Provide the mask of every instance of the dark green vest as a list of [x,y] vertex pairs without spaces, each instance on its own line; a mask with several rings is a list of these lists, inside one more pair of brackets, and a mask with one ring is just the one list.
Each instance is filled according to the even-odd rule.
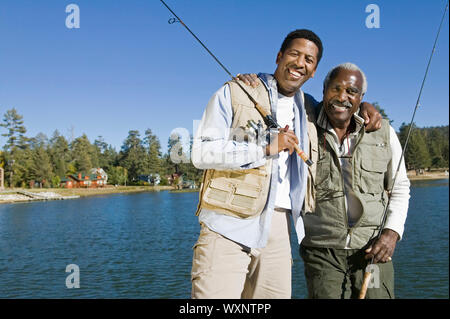
[[348,227],[348,219],[345,204],[344,183],[339,160],[337,153],[332,145],[334,145],[333,136],[318,126],[318,144],[319,153],[317,165],[315,184],[316,198],[316,208],[314,212],[304,214],[303,218],[305,226],[305,237],[302,243],[307,246],[343,249],[346,245],[347,235],[351,234],[349,248],[358,249],[366,245],[370,239],[377,235],[378,228],[381,223],[384,206],[387,196],[386,190],[390,185],[386,185],[386,176],[388,165],[392,158],[389,140],[390,125],[388,121],[383,120],[382,129],[367,134],[362,128],[358,135],[356,144],[352,156],[352,187],[363,208],[362,216],[353,227]]

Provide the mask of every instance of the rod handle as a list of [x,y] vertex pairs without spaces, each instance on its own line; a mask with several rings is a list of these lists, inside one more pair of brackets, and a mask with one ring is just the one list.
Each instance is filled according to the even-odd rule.
[[308,166],[311,166],[313,163],[313,161],[309,159],[306,155],[300,148],[297,144],[294,147],[294,148],[296,152]]
[[264,118],[268,116],[269,114],[260,104],[255,101],[255,103],[254,101],[255,107],[263,117]]
[[362,285],[358,299],[365,299],[366,294],[371,277],[371,272],[365,271],[363,279],[363,281]]
[[[294,148],[296,152],[308,166],[311,166],[313,163],[313,161],[309,159],[305,153],[300,148],[298,145],[295,145]],[[255,101],[255,103],[254,101],[255,107],[263,117],[266,117],[271,114],[267,113],[261,105]]]

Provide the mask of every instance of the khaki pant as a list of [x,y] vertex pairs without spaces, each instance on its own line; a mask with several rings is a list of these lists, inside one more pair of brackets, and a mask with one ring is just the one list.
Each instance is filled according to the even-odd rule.
[[[302,245],[300,247],[300,254],[304,262],[305,274],[308,290],[308,297],[315,299],[354,299],[358,298],[367,262],[364,258],[365,254],[364,249],[342,249],[320,248],[309,247]],[[392,262],[373,264],[376,269],[372,276],[371,283],[366,294],[366,299],[394,299],[394,271]]]
[[236,299],[243,298],[248,299],[291,298],[291,275],[292,259],[290,243],[290,213],[275,211],[273,215],[269,237],[266,247],[258,249],[251,249],[228,239],[213,231],[202,224],[198,240],[194,247],[193,263],[191,272],[192,286],[191,297],[195,299],[213,298],[218,299]]

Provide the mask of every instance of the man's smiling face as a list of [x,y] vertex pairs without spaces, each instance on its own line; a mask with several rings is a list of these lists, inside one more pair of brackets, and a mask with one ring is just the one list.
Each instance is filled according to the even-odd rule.
[[327,85],[324,89],[323,106],[329,120],[334,127],[345,127],[349,125],[352,116],[358,109],[364,94],[362,93],[363,81],[362,74],[358,71],[340,68],[336,70],[336,72],[329,81]]
[[278,65],[274,75],[277,81],[279,92],[286,96],[293,96],[298,89],[309,79],[314,76],[318,62],[317,57],[319,50],[315,43],[309,40],[302,38],[297,38],[292,40],[284,52],[278,52],[276,63]]

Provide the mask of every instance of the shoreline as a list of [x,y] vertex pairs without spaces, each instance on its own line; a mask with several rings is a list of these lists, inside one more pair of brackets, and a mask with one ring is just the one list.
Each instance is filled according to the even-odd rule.
[[430,180],[445,179],[449,179],[449,175],[444,172],[424,172],[424,173],[420,175],[416,175],[415,171],[409,171],[407,174],[407,176],[410,181],[423,180]]
[[[200,189],[188,189],[178,190],[171,186],[114,186],[110,185],[103,188],[74,188],[70,189],[62,188],[41,188],[31,189],[19,188],[5,189],[0,192],[0,204],[5,204],[36,201],[59,200],[75,199],[80,198],[94,196],[128,193],[150,192],[169,191],[172,193],[198,192]],[[415,171],[408,171],[407,176],[410,181],[436,180],[443,179],[449,179],[449,175],[444,172],[425,172],[420,175],[416,175]],[[36,195],[32,197],[27,197],[26,193],[29,195]],[[42,196],[38,194],[42,192]]]
[[[106,195],[126,193],[152,192],[156,192],[175,189],[171,186],[117,186],[119,187],[112,186],[108,186],[103,188],[74,188],[70,189],[62,188],[39,188],[31,189],[19,188],[5,189],[0,192],[0,204],[16,203],[21,202],[43,201],[50,200],[59,200],[74,199],[86,197]],[[37,195],[33,198],[29,197],[28,199],[26,195],[18,195],[22,193],[27,193],[33,195]],[[2,201],[2,194],[6,198]],[[41,192],[43,196],[38,196]],[[15,196],[17,198],[11,198]]]

